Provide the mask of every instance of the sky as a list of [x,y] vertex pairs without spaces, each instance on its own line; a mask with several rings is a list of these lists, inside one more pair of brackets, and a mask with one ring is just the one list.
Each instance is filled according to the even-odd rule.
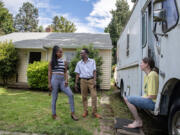
[[[19,8],[22,7],[23,2],[31,2],[37,9],[38,7],[39,15],[39,27],[41,24],[44,28],[51,24],[52,24],[52,20],[54,16],[63,16],[76,25],[77,33],[102,33],[104,32],[104,28],[108,25],[111,20],[112,16],[110,13],[110,11],[115,9],[115,4],[116,0],[2,0],[4,4],[4,5],[14,17],[18,12]],[[128,3],[130,7],[131,10],[133,6],[133,3],[129,2],[132,0],[127,0]]]

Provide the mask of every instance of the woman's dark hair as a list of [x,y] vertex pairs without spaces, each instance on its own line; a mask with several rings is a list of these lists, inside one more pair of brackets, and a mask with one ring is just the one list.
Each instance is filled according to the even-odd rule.
[[86,48],[81,49],[84,50],[86,54],[89,54],[89,50]]
[[53,47],[53,48],[51,61],[51,65],[52,69],[57,65],[57,55],[56,54],[60,47],[56,46]]
[[159,70],[156,66],[155,68],[155,63],[153,59],[150,57],[145,57],[144,59],[143,57],[143,62],[149,65],[151,70],[156,72],[159,73]]

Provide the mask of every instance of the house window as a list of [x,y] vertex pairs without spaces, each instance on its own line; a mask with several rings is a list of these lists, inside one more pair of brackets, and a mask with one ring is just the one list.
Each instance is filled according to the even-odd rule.
[[127,46],[126,51],[126,55],[129,56],[129,44],[130,40],[129,42],[130,35],[128,34],[127,34]]
[[146,46],[147,38],[147,12],[144,12],[142,16],[142,47],[144,48]]
[[73,52],[64,52],[64,56],[67,62],[69,63],[75,55],[75,52],[71,51]]
[[177,9],[175,0],[168,0],[164,1],[162,5],[166,12],[165,11],[166,16],[166,20],[167,21],[163,22],[162,29],[163,27],[163,32],[167,32],[171,30],[171,29],[175,27],[178,22],[179,17],[178,15],[178,11]]
[[31,64],[35,61],[40,61],[41,59],[41,52],[30,52],[29,60],[29,64],[30,62]]

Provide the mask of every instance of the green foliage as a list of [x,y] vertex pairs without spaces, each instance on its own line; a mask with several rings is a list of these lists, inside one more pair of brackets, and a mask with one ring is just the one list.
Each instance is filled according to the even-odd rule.
[[74,25],[75,24],[69,21],[65,18],[62,16],[60,18],[57,16],[56,15],[53,19],[53,25],[52,23],[53,32],[75,32],[76,30],[76,26]]
[[36,60],[33,64],[29,64],[27,71],[28,84],[29,84],[31,88],[45,89],[46,91],[48,88],[48,62],[36,62]]
[[33,6],[35,5],[30,4],[32,3],[27,2],[22,4],[24,5],[19,9],[19,13],[16,15],[14,23],[15,28],[17,31],[28,32],[26,31],[30,32],[37,31],[38,23],[38,9]]
[[44,32],[44,30],[43,26],[39,26],[38,28],[38,32]]
[[6,42],[0,42],[0,76],[3,80],[3,84],[6,85],[7,85],[8,78],[12,77],[16,72],[17,74],[16,69],[18,59],[18,55],[16,49],[15,49],[13,44],[11,43],[13,42],[9,42],[5,41]]
[[14,31],[13,24],[13,18],[11,14],[9,13],[8,9],[4,8],[4,5],[2,1],[0,1],[0,35],[2,35],[10,33]]
[[95,60],[96,62],[96,71],[97,81],[96,79],[97,83],[97,88],[101,87],[100,86],[101,81],[100,76],[101,78],[102,72],[101,65],[103,64],[102,59],[102,58],[103,57],[99,56],[99,52],[96,48],[95,50],[92,45],[88,45],[90,46],[84,46],[81,48],[79,48],[77,49],[75,57],[71,60],[69,67],[69,76],[70,74],[69,84],[72,90],[73,89],[74,91],[75,82],[75,78],[76,74],[75,71],[74,73],[77,62],[81,60],[80,53],[80,52],[82,49],[83,48],[87,48],[89,51],[89,58],[91,58]]
[[120,34],[125,26],[127,21],[128,21],[130,13],[128,3],[124,0],[117,0],[116,3],[116,10],[112,10],[111,12],[112,16],[111,22],[109,24],[105,29],[104,32],[106,32],[110,33],[111,41],[112,39],[113,49],[113,53],[112,51],[113,58],[112,63],[115,64],[116,62],[116,54],[117,42],[119,38]]

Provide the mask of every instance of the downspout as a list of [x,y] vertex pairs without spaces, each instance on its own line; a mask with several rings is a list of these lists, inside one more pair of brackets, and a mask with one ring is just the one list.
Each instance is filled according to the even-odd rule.
[[46,52],[46,61],[48,61],[48,48],[44,46],[43,47],[43,48]]

